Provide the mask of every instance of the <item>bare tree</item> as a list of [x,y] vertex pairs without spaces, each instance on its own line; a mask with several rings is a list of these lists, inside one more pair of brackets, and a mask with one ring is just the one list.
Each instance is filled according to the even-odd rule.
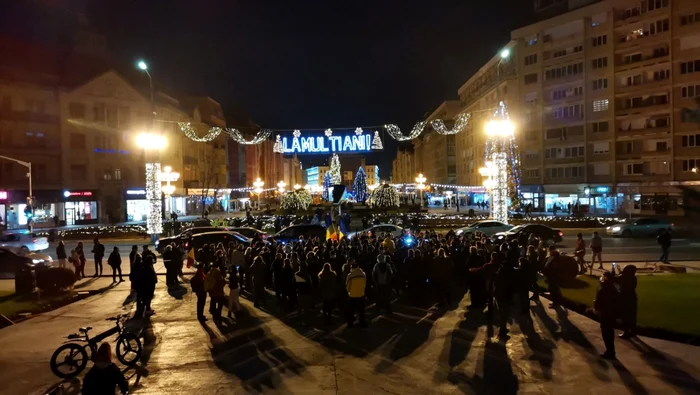
[[[210,190],[212,189],[216,190],[215,185],[217,179],[216,166],[216,162],[213,153],[208,153],[204,157],[204,171],[201,178],[200,182],[201,186],[201,199],[202,207],[201,212],[203,218],[206,208],[206,199]],[[216,194],[214,191],[214,197]]]

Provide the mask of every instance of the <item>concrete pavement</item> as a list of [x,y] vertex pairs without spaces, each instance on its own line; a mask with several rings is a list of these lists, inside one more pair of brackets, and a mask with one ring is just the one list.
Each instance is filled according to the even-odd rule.
[[[482,313],[465,310],[467,296],[455,310],[440,311],[395,304],[395,314],[389,317],[377,316],[369,309],[369,328],[346,329],[337,316],[335,326],[323,329],[317,316],[310,327],[300,327],[294,313],[281,314],[273,304],[268,311],[254,309],[247,300],[242,301],[249,316],[216,324],[211,321],[201,324],[195,319],[194,298],[189,292],[168,294],[160,282],[153,305],[157,314],[150,319],[151,326],[144,331],[146,350],[143,368],[147,373],[131,391],[142,394],[304,393],[322,394],[357,393],[421,394],[432,393],[492,393],[496,394],[539,393],[569,394],[580,393],[700,393],[700,348],[665,341],[643,338],[630,342],[617,341],[618,361],[611,363],[598,359],[602,344],[597,323],[575,313],[534,306],[531,322],[516,315],[508,342],[499,342],[488,334],[497,331],[486,324]],[[91,325],[102,331],[110,325],[102,319],[121,311],[129,289],[123,284],[105,293],[65,307],[0,331],[0,379],[7,394],[39,394],[60,382],[49,370],[48,360],[63,336],[82,326]]]

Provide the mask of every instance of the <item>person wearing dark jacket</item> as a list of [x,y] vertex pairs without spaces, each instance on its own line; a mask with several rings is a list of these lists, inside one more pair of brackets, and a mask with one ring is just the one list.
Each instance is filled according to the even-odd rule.
[[172,246],[169,245],[165,247],[162,256],[163,261],[166,271],[166,284],[169,288],[178,285],[177,274],[177,269],[174,264],[174,252]]
[[117,283],[116,282],[117,271],[119,275],[119,282],[123,282],[122,272],[121,267],[121,258],[118,247],[115,246],[108,259],[108,264],[112,269],[113,283]]
[[105,246],[99,242],[98,238],[94,238],[94,245],[92,251],[94,255],[95,272],[94,277],[102,276],[103,268],[102,262],[105,252]]
[[490,323],[493,315],[493,294],[494,286],[493,286],[497,271],[500,269],[501,265],[497,263],[498,261],[498,253],[494,252],[491,255],[491,260],[480,268],[473,268],[469,271],[473,273],[478,273],[483,283],[483,289],[485,290],[486,302],[488,309],[486,315]]
[[336,297],[337,281],[337,274],[332,269],[330,263],[325,263],[321,272],[318,274],[320,291],[323,304],[322,310],[325,324],[328,325],[331,323],[332,311]]
[[554,308],[558,307],[561,303],[562,297],[558,279],[559,275],[559,269],[558,265],[560,258],[560,253],[553,245],[549,249],[549,255],[547,258],[545,266],[543,271],[548,283],[548,288],[552,302],[549,307]]
[[615,281],[618,285],[620,289],[620,299],[622,304],[621,309],[622,327],[624,331],[619,337],[625,339],[636,336],[636,326],[638,303],[636,291],[637,284],[636,271],[636,266],[627,264],[620,275],[615,277]]
[[438,306],[450,307],[452,303],[451,296],[451,277],[453,274],[453,263],[451,259],[447,257],[444,249],[440,248],[436,257],[433,259],[432,266],[431,280],[433,283],[438,302]]
[[513,285],[514,269],[507,260],[496,272],[494,279],[494,297],[496,301],[499,313],[499,332],[498,336],[501,338],[505,338],[508,333],[507,325],[510,314],[510,310],[513,297]]
[[143,261],[145,262],[149,256],[152,258],[152,264],[154,265],[157,261],[157,257],[154,252],[150,250],[148,245],[143,245],[142,256]]
[[483,309],[485,303],[486,293],[484,280],[478,271],[472,271],[472,269],[478,269],[484,266],[485,262],[481,255],[479,255],[477,247],[471,247],[469,255],[467,259],[468,281],[470,296],[470,302],[469,309],[479,308]]
[[140,299],[141,303],[141,309],[137,308],[137,317],[140,310],[147,315],[152,315],[156,313],[151,308],[151,302],[154,295],[155,288],[157,281],[157,277],[154,268],[153,258],[147,255],[144,259],[137,255],[140,259],[135,259],[134,266],[135,273],[132,273],[133,277],[131,281],[135,283],[135,288],[137,295],[137,300]]
[[111,346],[106,342],[102,342],[94,356],[94,365],[88,372],[83,380],[82,395],[103,395],[116,394],[116,388],[117,386],[122,394],[128,394],[128,382],[117,365],[112,362],[112,355]]
[[227,316],[230,320],[234,314],[237,316],[242,312],[242,308],[239,300],[240,296],[240,281],[238,275],[238,271],[237,266],[233,265],[230,267],[229,278],[229,299],[228,312]]
[[296,289],[297,299],[297,313],[302,325],[306,327],[309,313],[312,306],[312,301],[313,291],[310,278],[306,264],[302,262],[294,276],[294,284]]
[[535,285],[537,278],[536,272],[531,263],[527,258],[520,258],[518,268],[515,275],[516,283],[515,290],[516,288],[519,296],[521,314],[529,314],[530,308],[530,303],[529,292]]
[[659,259],[659,261],[669,265],[669,251],[672,243],[671,242],[672,237],[670,232],[667,228],[664,232],[657,237],[657,242],[661,247],[662,253]]
[[266,277],[268,269],[267,265],[261,256],[256,256],[254,259],[249,271],[252,275],[253,284],[254,290],[254,307],[259,307],[262,302],[264,305],[264,297],[266,293],[265,288]]
[[530,300],[540,303],[539,294],[540,288],[537,282],[537,274],[541,268],[539,255],[536,246],[530,245],[527,250],[527,257],[530,267],[533,271],[533,280],[531,289],[532,293]]
[[614,340],[614,326],[617,314],[617,306],[619,295],[620,294],[615,283],[615,278],[613,273],[609,272],[605,272],[601,278],[601,282],[597,291],[596,298],[594,304],[594,308],[600,319],[601,334],[606,348],[605,353],[601,354],[602,358],[614,360],[616,358]]
[[56,253],[60,268],[65,268],[67,267],[66,263],[68,258],[64,242],[61,240],[58,245],[56,249]]
[[197,314],[197,319],[202,322],[207,320],[204,314],[204,308],[206,304],[205,277],[206,278],[203,268],[201,264],[197,266],[197,271],[190,280],[190,284],[193,292],[197,298],[196,306]]

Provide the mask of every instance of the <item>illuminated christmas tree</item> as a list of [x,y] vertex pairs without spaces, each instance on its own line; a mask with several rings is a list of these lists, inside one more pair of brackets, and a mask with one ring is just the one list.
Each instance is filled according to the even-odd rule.
[[366,184],[367,177],[365,172],[363,168],[360,166],[357,172],[353,184],[353,192],[355,196],[356,201],[360,202],[364,202],[367,198],[367,182]]
[[338,185],[342,183],[341,168],[338,154],[333,154],[331,159],[330,168],[328,173],[330,173],[330,180],[332,185]]

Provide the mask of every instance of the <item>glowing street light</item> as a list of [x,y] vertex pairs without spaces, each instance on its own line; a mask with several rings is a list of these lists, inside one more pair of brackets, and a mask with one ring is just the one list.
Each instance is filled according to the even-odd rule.
[[145,150],[159,150],[163,148],[167,145],[167,140],[164,136],[160,134],[148,133],[140,133],[136,138],[136,144],[141,148]]
[[261,195],[263,192],[264,181],[263,181],[259,178],[258,177],[254,183],[253,181],[253,186],[255,187],[254,191],[258,196],[258,209],[260,209],[260,201]]
[[144,150],[145,167],[146,175],[146,198],[148,202],[149,208],[147,216],[147,231],[151,236],[153,242],[162,231],[162,189],[160,180],[161,168],[161,164],[156,160],[148,160],[148,151],[159,151],[167,145],[167,141],[163,135],[151,133],[141,133],[136,138],[135,144]]
[[294,190],[298,190],[302,188],[300,184],[296,184],[293,186]]
[[515,131],[515,125],[511,121],[506,119],[502,120],[494,119],[486,123],[485,130],[488,136],[498,137],[502,137],[507,138],[513,136]]
[[166,204],[165,211],[169,213],[171,212],[171,196],[175,193],[176,187],[170,183],[179,180],[180,174],[172,171],[172,166],[165,166],[160,174],[160,182],[165,181],[166,185],[161,188],[164,195]]
[[500,52],[501,59],[507,59],[510,55],[510,49],[506,48]]
[[277,186],[280,194],[284,193],[287,185],[284,181],[281,181],[277,183]]
[[419,173],[418,178],[417,176],[415,180],[417,184],[416,186],[420,191],[420,207],[423,207],[423,191],[425,188],[425,184],[427,180],[423,175],[422,173]]

